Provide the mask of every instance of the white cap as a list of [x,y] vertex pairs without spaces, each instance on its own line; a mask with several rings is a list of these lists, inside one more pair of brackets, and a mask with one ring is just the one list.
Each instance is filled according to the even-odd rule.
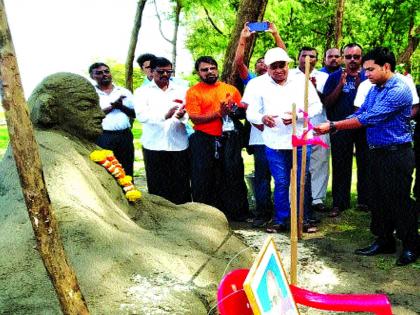
[[277,47],[275,48],[269,49],[266,53],[264,59],[265,64],[268,66],[275,62],[282,61],[289,62],[293,60],[288,56],[288,55],[286,51],[281,48]]

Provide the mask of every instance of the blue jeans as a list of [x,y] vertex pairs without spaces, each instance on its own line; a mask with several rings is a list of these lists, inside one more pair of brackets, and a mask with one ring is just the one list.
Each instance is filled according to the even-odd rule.
[[266,156],[265,145],[253,145],[254,153],[254,162],[255,176],[254,183],[256,206],[255,212],[254,214],[257,219],[270,219],[272,215],[273,206],[271,196],[271,189],[270,185],[271,179],[271,175],[269,165]]
[[[276,150],[266,147],[266,154],[270,167],[271,173],[275,181],[274,196],[274,205],[275,211],[273,219],[273,223],[278,224],[288,224],[290,219],[290,203],[289,198],[290,174],[292,167],[292,150]],[[304,199],[304,218],[310,218],[311,207],[310,209],[311,201],[311,190],[309,170],[309,166],[311,147],[307,146],[307,153],[306,176]],[[301,156],[302,150],[300,146],[297,151],[298,160],[297,175],[297,205],[299,205],[300,177],[301,169]]]

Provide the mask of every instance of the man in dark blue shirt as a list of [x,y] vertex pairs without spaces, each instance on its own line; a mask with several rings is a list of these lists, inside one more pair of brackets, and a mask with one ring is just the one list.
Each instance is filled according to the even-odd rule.
[[355,254],[370,256],[385,253],[395,253],[396,247],[393,233],[395,229],[397,237],[402,241],[403,249],[402,253],[395,263],[400,266],[415,262],[419,254],[420,244],[417,228],[417,221],[414,203],[410,197],[410,193],[414,163],[414,156],[411,144],[410,118],[412,102],[412,95],[410,89],[401,79],[394,75],[396,61],[393,53],[387,48],[379,47],[368,53],[363,59],[363,66],[370,81],[375,85],[369,92],[364,102],[358,111],[344,120],[324,123],[314,128],[317,133],[322,134],[330,132],[367,127],[367,139],[369,147],[369,157],[371,177],[372,201],[369,205],[372,211],[371,224],[371,231],[377,238],[370,246],[356,250]]
[[[330,216],[337,216],[340,212],[345,210],[350,207],[350,196],[354,146],[356,150],[357,176],[358,208],[365,209],[368,202],[368,189],[369,191],[367,160],[368,152],[365,129],[363,128],[356,130],[347,130],[330,136],[331,144],[332,168],[332,188],[333,206]],[[324,97],[323,101],[327,114],[328,120],[339,120],[344,119],[355,112],[354,101],[359,84],[365,79],[364,73],[361,69],[362,49],[357,43],[349,43],[342,49],[345,65],[345,69],[340,69],[330,74],[323,91]]]

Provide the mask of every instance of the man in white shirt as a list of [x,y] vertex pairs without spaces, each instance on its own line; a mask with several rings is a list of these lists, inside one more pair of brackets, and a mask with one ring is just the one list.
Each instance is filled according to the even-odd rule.
[[[322,212],[327,211],[324,201],[326,197],[326,193],[328,184],[329,172],[329,156],[330,150],[321,146],[313,146],[312,148],[310,162],[311,185],[312,201],[312,206],[314,210]],[[314,47],[301,47],[298,60],[299,64],[297,68],[290,70],[290,74],[304,75],[305,71],[305,57],[310,56],[310,80],[316,88],[320,96],[323,92],[324,85],[328,78],[328,74],[314,69],[317,61],[317,51]],[[322,112],[311,119],[313,126],[327,121],[325,108],[323,107]],[[321,138],[325,143],[329,144],[329,135],[322,135]]]
[[187,88],[172,82],[170,78],[173,73],[172,64],[167,58],[157,57],[151,60],[152,81],[148,84],[136,89],[134,93],[134,98],[136,117],[143,126],[143,132],[141,137],[148,189],[149,193],[161,196],[176,204],[181,204],[191,201],[190,175],[190,156],[188,146],[188,138],[186,127],[188,116],[183,105]]
[[[272,175],[275,181],[274,200],[275,212],[272,225],[267,228],[267,232],[279,232],[285,230],[289,222],[290,214],[289,192],[290,180],[290,172],[292,165],[292,120],[291,116],[292,104],[296,104],[298,120],[296,127],[298,136],[303,133],[303,114],[300,110],[304,110],[304,92],[305,80],[303,76],[293,75],[288,77],[288,62],[292,60],[282,48],[269,49],[265,55],[265,62],[268,67],[267,73],[252,80],[247,85],[242,101],[248,105],[247,118],[251,123],[258,125],[264,124],[262,136],[265,144],[267,157]],[[322,112],[322,104],[313,85],[309,85],[308,105],[309,117],[313,117]],[[308,217],[311,205],[305,202],[305,216]],[[310,192],[308,189],[305,193],[305,201],[310,200]],[[301,148],[298,148],[298,163],[300,166],[301,154]],[[300,176],[300,168],[298,168],[298,176]],[[308,152],[310,157],[310,146]]]
[[131,130],[130,118],[135,118],[134,106],[132,100],[132,95],[130,91],[122,87],[114,85],[112,81],[112,75],[109,68],[106,64],[100,62],[92,64],[89,68],[90,77],[96,82],[95,88],[100,100],[100,107],[106,116],[102,122],[103,134],[97,139],[96,144],[105,149],[112,150],[116,157],[123,167],[127,175],[133,176],[134,153],[133,136]]

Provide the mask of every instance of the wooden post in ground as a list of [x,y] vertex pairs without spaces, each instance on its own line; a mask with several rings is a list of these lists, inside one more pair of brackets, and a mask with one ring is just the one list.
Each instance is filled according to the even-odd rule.
[[[299,199],[299,219],[298,238],[301,239],[302,237],[303,227],[304,205],[306,170],[307,149],[307,145],[303,143],[302,147],[301,158],[301,169]],[[308,91],[309,87],[310,65],[310,57],[306,55],[305,60],[305,79],[304,102],[304,113],[305,111],[304,117],[308,112]],[[303,130],[305,131],[308,127],[308,120],[305,116]],[[306,138],[306,134],[303,139],[305,142]]]
[[36,237],[37,247],[58,297],[63,314],[89,314],[84,298],[81,292],[75,275],[68,263],[63,246],[58,233],[58,227],[49,198],[44,179],[38,148],[29,116],[22,87],[14,48],[8,23],[3,0],[0,0],[0,92],[5,113],[9,135],[24,197],[31,223]]
[[[292,160],[291,179],[290,183],[291,187],[291,202],[290,200],[291,208],[291,216],[290,231],[291,253],[290,283],[296,286],[297,282],[297,259],[298,253],[297,249],[298,241],[297,202],[297,147],[293,147],[292,152]],[[293,130],[292,133],[294,137],[296,134],[296,104],[293,104],[292,111],[292,126]]]

